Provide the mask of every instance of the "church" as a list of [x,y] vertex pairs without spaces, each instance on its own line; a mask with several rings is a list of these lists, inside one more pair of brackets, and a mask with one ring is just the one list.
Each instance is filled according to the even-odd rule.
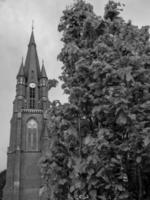
[[11,121],[10,139],[10,143],[8,148],[7,159],[7,169],[6,184],[4,189],[3,200],[39,200],[39,190],[41,186],[42,182],[40,173],[40,169],[38,165],[39,159],[44,152],[47,151],[49,141],[47,129],[47,110],[49,107],[50,103],[48,99],[48,78],[45,69],[44,63],[42,63],[42,67],[40,68],[34,35],[33,29],[32,31],[27,52],[25,63],[22,62],[19,71],[17,75],[16,91],[16,95],[15,99],[13,103],[13,113]]

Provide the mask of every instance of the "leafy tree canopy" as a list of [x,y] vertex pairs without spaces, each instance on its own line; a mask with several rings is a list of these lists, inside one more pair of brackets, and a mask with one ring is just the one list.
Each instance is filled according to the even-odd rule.
[[150,48],[148,26],[138,27],[133,25],[130,21],[126,22],[120,15],[123,5],[110,0],[105,7],[105,12],[103,17],[96,15],[93,10],[93,6],[83,0],[76,0],[72,6],[68,7],[63,12],[58,29],[62,34],[62,40],[64,45],[58,57],[63,64],[61,79],[63,83],[64,92],[69,95],[69,103],[63,105],[57,101],[53,102],[49,111],[49,123],[48,125],[51,144],[50,145],[50,152],[42,158],[42,171],[48,196],[48,198],[56,200],[75,200],[79,199],[106,200],[141,200],[150,198],[149,190],[150,181],[150,153],[150,138],[149,134],[150,130],[150,68]]

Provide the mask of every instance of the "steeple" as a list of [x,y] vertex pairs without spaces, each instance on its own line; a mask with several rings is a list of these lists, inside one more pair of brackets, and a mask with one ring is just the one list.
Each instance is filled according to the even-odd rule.
[[[40,171],[38,166],[38,162],[43,153],[47,153],[50,144],[47,130],[48,116],[48,112],[47,112],[50,107],[50,103],[48,97],[48,77],[47,79],[45,68],[43,63],[41,72],[40,70],[33,30],[32,30],[30,39],[28,47],[27,56],[25,61],[25,65],[23,61],[22,62],[17,75],[16,94],[13,104],[13,113],[11,121],[11,127],[10,144],[8,150],[7,158],[8,158],[6,183],[3,195],[3,200],[39,200],[39,193],[41,186],[42,182]],[[42,199],[45,197],[41,197]]]
[[33,31],[32,31],[30,39],[29,45],[33,45],[32,44],[36,45],[35,42],[34,35]]
[[32,30],[30,40],[28,47],[27,55],[25,63],[25,75],[28,83],[32,82],[37,83],[40,77],[40,69],[38,57],[36,48],[36,44],[35,42],[33,28]]
[[42,61],[42,65],[41,74],[41,78],[47,78],[46,69],[45,71],[44,61]]
[[19,71],[17,75],[17,79],[19,77],[24,77],[25,73],[24,75],[24,72],[23,59],[22,60]]

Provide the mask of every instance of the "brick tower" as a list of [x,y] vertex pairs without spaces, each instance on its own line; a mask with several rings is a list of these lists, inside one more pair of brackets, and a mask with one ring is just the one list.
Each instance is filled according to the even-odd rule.
[[48,142],[48,138],[47,134],[46,123],[47,119],[46,112],[49,107],[48,92],[48,80],[43,62],[41,70],[40,69],[39,63],[34,36],[33,30],[32,30],[26,58],[24,65],[22,61],[17,77],[16,92],[16,96],[13,104],[13,115],[11,121],[10,143],[8,148],[7,165],[7,170],[6,185],[4,191],[4,196],[3,200],[38,200],[39,198],[38,194],[41,183],[40,172],[38,162],[42,152],[46,150]]

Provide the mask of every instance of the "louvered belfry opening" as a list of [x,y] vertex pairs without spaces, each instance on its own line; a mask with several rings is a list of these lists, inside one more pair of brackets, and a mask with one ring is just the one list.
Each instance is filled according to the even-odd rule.
[[30,97],[30,104],[29,105],[30,109],[34,109],[35,107],[35,88],[31,88],[29,89]]

